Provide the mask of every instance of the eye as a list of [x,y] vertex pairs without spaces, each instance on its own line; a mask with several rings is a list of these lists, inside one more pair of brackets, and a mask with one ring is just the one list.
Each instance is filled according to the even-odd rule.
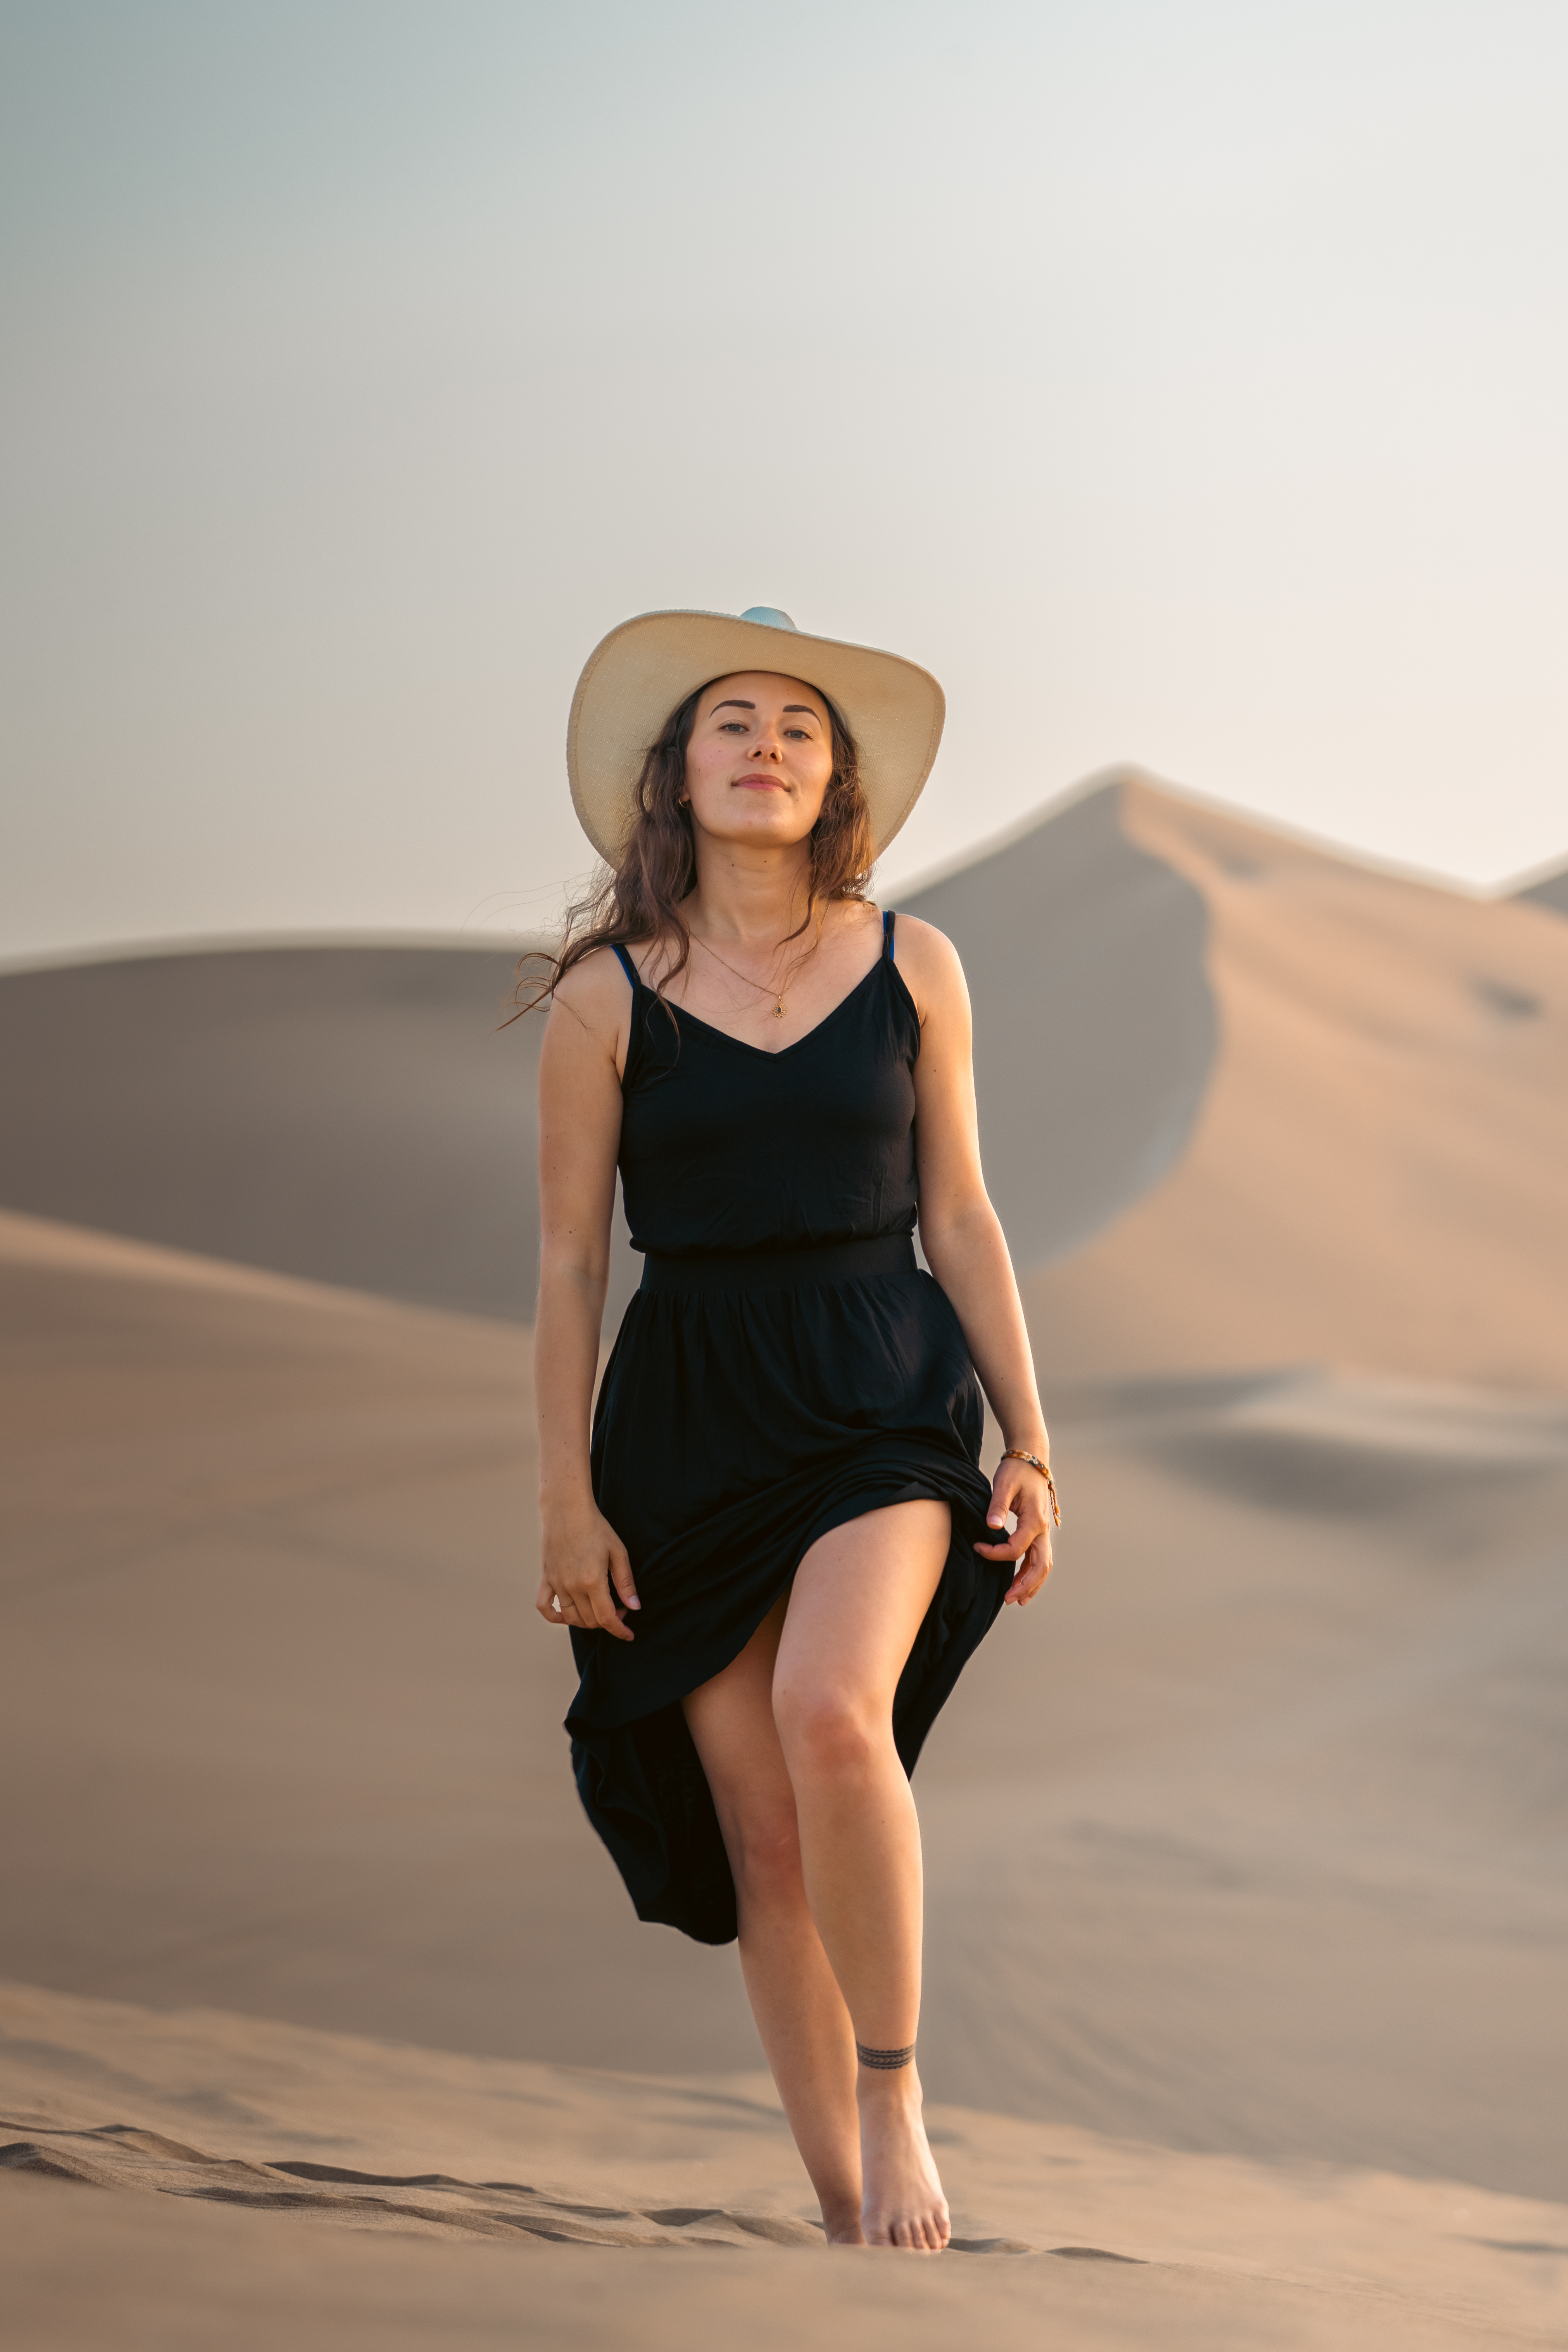
[[735,721],[721,722],[720,731],[737,732],[746,732],[744,722]]
[[797,727],[785,730],[787,734],[804,740],[813,740],[808,730]]

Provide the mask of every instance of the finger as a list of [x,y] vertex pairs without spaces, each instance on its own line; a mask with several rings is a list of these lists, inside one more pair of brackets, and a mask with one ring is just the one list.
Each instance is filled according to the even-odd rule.
[[612,1548],[610,1555],[610,1574],[616,1590],[626,1607],[630,1610],[640,1610],[640,1601],[637,1592],[629,1559],[625,1548],[617,1543]]
[[1014,1594],[1021,1604],[1036,1596],[1043,1584],[1048,1570],[1048,1557],[1042,1552],[1040,1546],[1037,1542],[1020,1564],[1015,1580]]
[[1016,1560],[1027,1547],[1027,1537],[1016,1533],[991,1544],[975,1542],[973,1549],[981,1557],[996,1561]]
[[1047,1497],[1036,1481],[1021,1477],[1003,1482],[999,1475],[987,1513],[987,1524],[1000,1528],[1010,1513],[1021,1523],[1030,1527],[1031,1538],[1047,1524],[1048,1506]]
[[587,1622],[597,1626],[625,1642],[634,1639],[616,1605],[614,1589],[606,1577],[587,1594],[580,1597],[580,1605],[584,1607]]
[[1021,1558],[1039,1533],[1039,1522],[1021,1516],[1010,1534],[1003,1530],[993,1543],[977,1543],[973,1548],[986,1557],[998,1559]]
[[987,1513],[987,1523],[994,1527],[1001,1527],[1008,1516],[1016,1509],[1021,1482],[1014,1477],[1004,1478],[999,1475],[993,1486],[992,1497]]
[[1031,1573],[1031,1554],[1026,1554],[1017,1563],[1015,1577],[1005,1597],[1005,1601],[1021,1605],[1030,1598],[1035,1588]]

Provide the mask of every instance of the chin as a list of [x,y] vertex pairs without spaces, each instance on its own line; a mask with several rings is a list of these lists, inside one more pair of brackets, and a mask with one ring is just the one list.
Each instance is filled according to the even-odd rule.
[[728,841],[770,846],[792,846],[809,838],[810,828],[799,829],[792,825],[783,814],[770,822],[766,814],[761,814],[749,822],[739,822],[724,828],[719,837]]

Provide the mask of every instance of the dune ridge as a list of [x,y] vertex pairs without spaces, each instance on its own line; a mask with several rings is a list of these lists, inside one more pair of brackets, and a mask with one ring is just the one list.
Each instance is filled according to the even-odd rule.
[[1568,1386],[1568,1234],[1561,1172],[1568,1163],[1568,926],[1528,900],[1485,901],[1373,871],[1134,779],[1117,786],[1127,835],[1199,888],[1208,912],[1206,960],[1223,1039],[1189,1143],[1173,1170],[1068,1260],[1028,1274],[1025,1293],[1040,1360],[1079,1377],[1313,1360],[1521,1390]]
[[[1514,1389],[1568,1387],[1568,1234],[1557,1202],[1568,1147],[1568,933],[1547,885],[1492,901],[1373,870],[1123,771],[1095,782],[1009,840],[900,901],[947,929],[964,956],[977,1013],[977,1082],[988,1177],[1014,1247],[1040,1356],[1055,1379],[1316,1360]],[[0,1077],[12,1114],[0,1136],[0,1204],[429,1306],[526,1319],[536,1284],[534,1081],[539,1021],[504,1027],[514,956],[492,947],[288,943],[133,958],[0,975]],[[606,1326],[612,1328],[639,1271],[618,1224]]]

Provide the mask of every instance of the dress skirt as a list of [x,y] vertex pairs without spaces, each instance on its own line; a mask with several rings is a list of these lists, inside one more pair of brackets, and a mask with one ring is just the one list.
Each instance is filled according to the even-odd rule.
[[702,1943],[725,1944],[737,1935],[735,1892],[710,1790],[679,1702],[734,1660],[783,1592],[809,1547],[830,1529],[888,1505],[925,1497],[950,1503],[953,1533],[944,1572],[896,1689],[892,1729],[907,1771],[968,1658],[994,1622],[1015,1570],[980,1558],[972,1546],[996,1538],[984,1524],[991,1486],[978,1466],[984,1406],[956,1313],[935,1280],[917,1267],[910,1240],[897,1236],[743,1258],[648,1259],[600,1384],[591,1460],[597,1505],[627,1548],[640,1601],[629,1644],[598,1630],[571,1633],[582,1683],[567,1720],[580,1795],[643,1920],[669,1924]]

